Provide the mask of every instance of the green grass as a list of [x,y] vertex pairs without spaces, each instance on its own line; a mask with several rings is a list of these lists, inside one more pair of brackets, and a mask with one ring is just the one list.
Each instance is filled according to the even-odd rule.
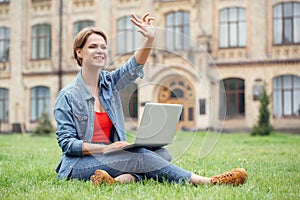
[[212,152],[203,158],[199,158],[199,149],[206,134],[200,133],[193,138],[191,133],[182,133],[179,137],[181,141],[187,138],[192,138],[193,142],[188,150],[181,156],[176,158],[174,163],[188,170],[207,176],[215,175],[236,167],[243,167],[247,169],[249,178],[246,184],[237,187],[227,186],[216,186],[200,185],[196,187],[188,184],[184,185],[179,185],[149,181],[138,183],[106,185],[95,187],[90,183],[76,180],[66,181],[58,181],[54,169],[59,161],[61,153],[54,134],[42,137],[27,135],[23,136],[18,134],[6,135],[0,135],[0,199],[115,199],[231,199],[300,199],[300,135],[292,135],[276,133],[266,137],[254,137],[244,133],[236,134],[222,134]]

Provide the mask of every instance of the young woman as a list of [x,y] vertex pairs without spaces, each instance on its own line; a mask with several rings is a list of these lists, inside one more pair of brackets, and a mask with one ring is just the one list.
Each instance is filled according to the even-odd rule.
[[117,182],[123,183],[133,181],[138,181],[145,178],[149,179],[153,178],[159,181],[167,181],[179,183],[189,182],[193,184],[214,184],[219,183],[236,185],[245,183],[247,176],[245,169],[235,169],[220,175],[210,178],[197,175],[176,166],[170,163],[171,157],[167,150],[162,148],[155,149],[137,148],[112,154],[102,154],[112,149],[122,147],[127,145],[123,113],[119,95],[119,91],[127,85],[134,82],[138,77],[143,78],[143,67],[150,53],[155,37],[155,30],[151,22],[155,19],[147,13],[140,20],[136,15],[132,14],[131,22],[139,28],[138,32],[142,34],[145,39],[141,46],[125,64],[111,72],[106,71],[108,53],[107,48],[107,37],[99,28],[86,28],[80,31],[76,36],[74,40],[73,52],[76,60],[81,69],[76,78],[59,92],[55,106],[54,111],[55,118],[57,122],[57,137],[58,143],[62,150],[62,158],[56,170],[60,179],[76,178],[86,180],[91,180],[96,184],[106,181],[110,183]]

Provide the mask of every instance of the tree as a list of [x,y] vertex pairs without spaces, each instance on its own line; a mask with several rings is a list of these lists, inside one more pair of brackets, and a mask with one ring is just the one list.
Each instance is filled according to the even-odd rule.
[[49,117],[48,113],[43,111],[40,118],[39,119],[38,124],[35,131],[36,134],[48,134],[52,132],[54,130],[50,120]]
[[270,134],[273,130],[273,128],[270,123],[270,113],[269,109],[270,97],[267,93],[265,87],[265,85],[262,90],[262,92],[260,96],[260,103],[259,114],[259,118],[257,123],[258,124],[253,127],[252,132],[251,134],[254,135],[270,135]]

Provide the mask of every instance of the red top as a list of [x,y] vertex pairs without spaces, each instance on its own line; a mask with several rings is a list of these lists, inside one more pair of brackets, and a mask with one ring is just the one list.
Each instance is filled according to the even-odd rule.
[[106,112],[95,112],[94,130],[93,139],[92,137],[92,142],[99,142],[108,143],[110,142],[109,138],[110,136],[110,132],[112,125],[112,123],[109,117]]

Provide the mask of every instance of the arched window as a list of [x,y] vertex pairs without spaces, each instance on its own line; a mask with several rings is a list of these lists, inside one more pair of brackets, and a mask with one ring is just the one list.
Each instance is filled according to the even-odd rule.
[[247,34],[246,25],[246,12],[244,8],[232,7],[233,8],[228,8],[220,10],[220,36],[219,34],[220,42],[220,48],[244,47],[246,46],[246,32]]
[[130,84],[122,90],[121,91],[120,93],[123,110],[124,116],[126,117],[137,118],[138,116],[138,92],[137,85],[135,84]]
[[300,116],[300,77],[298,76],[286,75],[285,76],[281,76],[274,78],[273,83],[273,114],[275,117],[288,116]]
[[94,26],[94,22],[90,20],[85,20],[81,21],[78,21],[74,23],[73,36],[75,36],[78,32],[84,28],[88,27],[92,27]]
[[117,40],[117,48],[118,54],[122,54],[129,53],[137,49],[140,44],[141,40],[141,37],[138,35],[136,26],[134,26],[130,20],[130,17],[128,16],[120,18],[119,18],[117,22],[117,33],[118,31]]
[[170,97],[171,99],[176,98],[176,99],[181,98],[185,97],[184,96],[184,94],[183,90],[177,88],[173,90],[170,92]]
[[243,79],[233,78],[228,78],[230,79],[225,79],[224,82],[226,97],[226,117],[232,117],[243,116],[245,112],[245,88],[244,81]]
[[190,16],[189,12],[186,12],[180,11],[178,12],[171,12],[166,15],[166,46],[167,50],[186,50],[189,48],[190,44],[189,38],[190,34]]
[[300,3],[298,2],[283,2],[285,3],[280,3],[274,6],[273,11],[273,42],[275,45],[288,44],[293,44],[300,43]]
[[51,26],[47,24],[40,24],[32,27],[32,47],[31,58],[34,60],[43,59],[47,59],[51,58]]
[[42,86],[38,86],[31,89],[31,99],[30,104],[31,102],[31,109],[30,116],[31,121],[37,121],[43,112],[50,113],[50,89],[47,87]]

